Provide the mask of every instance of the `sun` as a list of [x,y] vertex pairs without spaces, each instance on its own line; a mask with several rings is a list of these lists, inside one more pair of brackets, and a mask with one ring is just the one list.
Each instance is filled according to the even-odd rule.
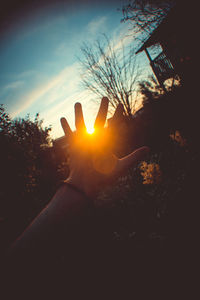
[[93,134],[95,130],[93,127],[89,127],[91,128],[87,128],[87,133],[89,134]]

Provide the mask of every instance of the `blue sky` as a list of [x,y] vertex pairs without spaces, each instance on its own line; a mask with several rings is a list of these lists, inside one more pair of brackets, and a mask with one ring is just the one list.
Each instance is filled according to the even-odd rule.
[[[4,37],[0,47],[0,103],[4,103],[8,111],[12,117],[22,117],[29,113],[32,118],[38,111],[43,119],[45,125],[52,125],[52,136],[57,137],[61,136],[62,132],[59,121],[60,117],[66,116],[72,128],[74,128],[74,103],[78,101],[83,104],[84,114],[88,127],[92,125],[98,108],[96,103],[92,97],[80,88],[79,64],[77,57],[81,57],[80,47],[83,42],[92,42],[101,37],[102,33],[106,33],[116,44],[127,34],[128,24],[120,23],[122,13],[116,9],[121,7],[122,1],[113,1],[108,4],[101,4],[96,2],[92,2],[87,5],[79,5],[78,8],[67,5],[62,7],[58,5],[43,8],[19,20],[13,24],[13,28]],[[132,38],[130,35],[127,39],[127,43],[132,43]]]

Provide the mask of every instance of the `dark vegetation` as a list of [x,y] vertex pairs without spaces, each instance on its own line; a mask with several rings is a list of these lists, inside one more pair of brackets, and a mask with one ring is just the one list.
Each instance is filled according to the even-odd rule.
[[[151,148],[151,153],[147,162],[148,167],[144,167],[141,163],[135,170],[130,170],[124,177],[120,178],[116,186],[109,189],[100,197],[109,203],[113,210],[117,211],[115,234],[117,239],[131,239],[134,244],[138,240],[143,243],[151,246],[154,241],[156,246],[163,246],[164,241],[168,241],[173,238],[177,241],[182,238],[185,230],[192,230],[191,235],[194,233],[195,227],[191,228],[194,221],[193,218],[198,205],[198,168],[199,162],[198,137],[198,116],[194,109],[196,101],[195,92],[195,88],[189,85],[175,87],[168,92],[164,92],[159,97],[156,93],[150,92],[149,85],[143,83],[141,86],[144,97],[144,105],[142,109],[136,113],[133,119],[128,119],[124,120],[126,129],[122,128],[123,138],[124,142],[116,145],[116,153],[119,155],[128,153],[131,149],[144,145],[149,145]],[[123,145],[128,145],[128,148],[124,148]],[[143,174],[140,173],[144,170]]]
[[[185,230],[190,228],[192,215],[190,213],[194,214],[197,203],[198,172],[199,152],[197,146],[198,129],[197,125],[198,115],[194,110],[196,98],[191,94],[191,85],[174,87],[167,92],[163,92],[159,97],[156,91],[151,92],[151,83],[141,83],[144,107],[131,118],[126,117],[121,124],[115,124],[116,145],[115,152],[118,156],[128,154],[130,150],[143,145],[148,145],[152,148],[147,167],[139,165],[136,170],[129,170],[114,186],[106,188],[97,199],[96,203],[101,230],[111,240],[128,241],[136,245],[162,246],[171,238],[179,239]],[[68,174],[67,157],[50,145],[50,140],[49,136],[50,128],[42,128],[42,122],[37,115],[34,121],[30,120],[28,116],[24,119],[12,120],[1,106],[1,129],[0,133],[1,145],[1,221],[0,225],[2,245],[6,247],[30,222],[50,200],[58,185]]]
[[[126,272],[125,266],[129,265],[129,270],[136,270],[137,276],[142,282],[149,263],[149,276],[157,272],[160,282],[153,283],[158,288],[163,281],[168,288],[169,276],[179,276],[183,269],[189,276],[193,270],[198,233],[199,171],[199,134],[198,127],[199,113],[197,107],[199,92],[197,78],[195,74],[195,67],[196,59],[192,61],[184,79],[177,85],[173,85],[164,89],[151,80],[140,82],[140,92],[143,98],[143,107],[133,115],[124,116],[124,120],[119,124],[113,124],[111,119],[108,125],[113,131],[116,140],[114,151],[118,156],[122,156],[139,147],[145,145],[150,146],[151,152],[147,160],[125,174],[113,185],[102,190],[96,202],[89,228],[92,232],[92,237],[100,244],[105,246],[106,255],[99,251],[99,256],[95,258],[95,263],[107,255],[106,243],[114,243],[115,247],[111,255],[114,268],[120,268]],[[51,198],[60,182],[68,176],[67,156],[59,148],[51,147],[51,142],[49,136],[50,128],[44,128],[38,114],[33,122],[28,117],[24,119],[12,120],[1,106],[0,111],[0,139],[1,149],[0,164],[1,168],[0,193],[0,229],[2,249],[6,249],[10,244],[26,227],[30,222],[48,202]],[[63,255],[61,264],[66,261]],[[77,257],[81,253],[78,248]],[[165,289],[162,295],[167,294]]]
[[1,184],[0,191],[0,222],[1,244],[3,248],[8,246],[24,229],[48,202],[55,192],[58,183],[68,175],[68,168],[66,162],[67,158],[62,152],[60,153],[56,148],[52,149],[49,133],[51,129],[50,127],[44,129],[38,113],[34,120],[30,120],[29,116],[21,119],[11,119],[2,105],[0,108],[0,143],[1,147],[0,166],[1,166],[0,179]]

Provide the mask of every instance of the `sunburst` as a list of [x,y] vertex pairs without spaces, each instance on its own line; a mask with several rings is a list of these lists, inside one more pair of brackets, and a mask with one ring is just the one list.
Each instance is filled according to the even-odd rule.
[[91,128],[87,128],[87,133],[89,134],[93,134],[95,130],[93,127],[89,127]]

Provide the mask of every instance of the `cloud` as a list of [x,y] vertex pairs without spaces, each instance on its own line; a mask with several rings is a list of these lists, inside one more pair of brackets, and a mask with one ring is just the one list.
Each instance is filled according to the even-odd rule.
[[133,43],[133,37],[131,33],[129,33],[128,28],[129,30],[128,24],[120,24],[113,33],[112,42],[114,46],[114,50],[117,50],[122,47],[122,42],[125,47]]
[[[15,106],[15,110],[11,113],[12,117],[15,117],[23,112],[28,109],[40,99],[48,93],[55,88],[61,88],[68,80],[70,83],[70,76],[73,80],[72,74],[74,74],[77,67],[77,63],[74,63],[73,65],[65,67],[61,72],[46,82],[41,84],[31,91],[29,92],[20,99],[16,100],[17,105]],[[49,103],[53,102],[55,97],[52,96],[53,95],[52,93],[51,98],[52,99],[47,99],[45,100],[50,102]]]
[[93,20],[88,24],[86,29],[90,35],[95,35],[98,31],[99,33],[100,29],[103,31],[105,30],[105,26],[107,18],[106,16],[101,16],[103,17],[99,17]]
[[69,40],[62,40],[56,47],[54,52],[57,57],[62,57],[66,58],[70,56],[71,55],[71,51],[73,48],[73,52],[79,53],[80,51],[80,46],[83,42],[88,41],[89,41],[93,42],[96,38],[99,33],[102,33],[106,31],[106,24],[107,18],[106,16],[102,16],[94,19],[85,25],[84,26],[81,30],[79,28],[78,32],[76,26],[73,30],[73,28],[70,29],[71,35]]
[[20,80],[17,80],[10,82],[5,85],[1,87],[0,92],[0,101],[3,103],[4,102],[3,99],[5,100],[6,99],[9,97],[10,97],[11,94],[15,94],[19,92],[20,90],[24,85],[24,81]]
[[60,57],[61,56],[66,56],[68,54],[69,46],[68,42],[67,41],[65,42],[61,42],[57,47],[55,50],[55,54]]
[[7,90],[16,89],[24,85],[24,81],[18,81],[20,80],[9,83],[5,86],[4,85],[4,90]]
[[25,79],[32,76],[36,75],[37,72],[34,70],[27,70],[22,72],[17,74],[16,77],[19,79],[23,79],[21,78]]
[[[98,106],[91,104],[91,96],[86,92],[80,92],[79,85],[80,79],[78,69],[79,63],[77,62],[62,69],[57,75],[52,77],[48,80],[41,79],[40,84],[35,83],[38,81],[39,72],[28,70],[22,73],[17,77],[16,83],[26,79],[31,80],[31,77],[37,77],[37,80],[33,79],[32,83],[37,84],[35,88],[32,85],[32,89],[25,93],[24,93],[22,97],[16,97],[12,109],[13,113],[11,112],[12,117],[22,116],[29,112],[33,114],[39,111],[42,118],[44,118],[44,124],[48,125],[52,123],[53,129],[53,135],[56,136],[62,135],[62,131],[60,127],[59,120],[60,116],[66,116],[73,129],[74,127],[74,109],[73,104],[78,101],[84,103],[84,114],[86,119],[86,123],[93,122],[93,115],[96,116],[96,109],[91,108]],[[97,33],[101,31],[103,32],[106,28],[107,17],[103,16],[95,19],[88,23],[84,30],[80,30],[79,34],[75,36],[76,40],[76,44],[87,36],[93,40]],[[121,39],[125,33],[124,27],[120,23],[112,32],[112,38],[111,40],[114,44],[115,49],[121,48]],[[69,42],[64,40],[56,48],[58,54],[62,53],[68,56]],[[130,37],[125,39],[125,45],[131,43],[132,37]],[[88,115],[87,111],[91,111]],[[49,61],[54,63],[54,60]],[[71,49],[76,50],[73,48],[69,48]],[[13,85],[14,87],[14,80]]]
[[94,120],[96,116],[98,109],[98,102],[94,101],[94,97],[86,90],[82,91],[79,91],[72,93],[68,96],[63,97],[62,101],[56,103],[41,113],[41,118],[44,119],[44,125],[47,126],[52,125],[51,137],[55,138],[64,134],[59,121],[61,117],[65,117],[67,120],[72,130],[75,130],[74,104],[79,101],[83,106],[83,110],[84,118],[86,126],[90,127],[94,124]]

